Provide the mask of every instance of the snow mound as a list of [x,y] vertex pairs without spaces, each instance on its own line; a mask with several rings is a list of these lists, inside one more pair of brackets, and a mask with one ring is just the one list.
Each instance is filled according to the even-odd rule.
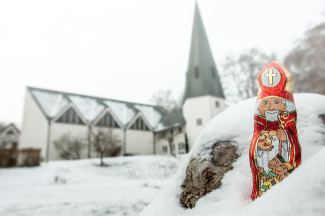
[[[324,172],[325,168],[325,148],[322,149],[299,167],[290,178],[286,179],[275,187],[272,187],[272,193],[266,193],[260,198],[255,201],[241,212],[237,215],[245,216],[258,215],[263,208],[263,216],[284,215],[305,215],[312,216],[325,215],[325,209],[324,205],[325,201],[325,176]],[[266,210],[271,208],[271,211]]]
[[[245,207],[252,203],[250,197],[252,186],[252,180],[248,152],[253,132],[253,117],[256,98],[251,98],[240,103],[228,109],[211,120],[205,129],[200,135],[191,151],[184,160],[175,177],[160,195],[140,214],[141,216],[162,215],[182,215],[186,216],[197,215],[224,215],[222,216],[241,214],[240,211]],[[222,180],[222,184],[220,188],[215,190],[198,200],[195,208],[191,209],[184,209],[180,204],[181,185],[185,177],[185,171],[189,162],[192,157],[199,158],[203,160],[210,158],[213,145],[218,141],[224,140],[230,140],[235,142],[237,146],[237,153],[241,156],[232,164],[234,169],[226,173]],[[298,114],[297,125],[298,135],[302,150],[302,165],[317,152],[325,146],[325,127],[318,115],[325,114],[325,96],[314,94],[295,94],[294,96]],[[295,176],[309,168],[298,169],[289,176],[287,181],[281,182],[281,188],[286,188],[287,182],[294,181],[289,179],[300,178]],[[287,211],[294,211],[297,205],[302,205],[298,200],[294,205],[286,205]],[[325,175],[320,172],[315,178],[320,177],[319,181],[324,183]],[[314,191],[321,190],[321,184],[312,185]],[[291,196],[293,197],[301,195],[295,190],[290,190]],[[323,211],[323,214],[314,214],[317,215],[323,215],[325,211],[325,206],[320,204],[320,212]],[[261,201],[255,202],[251,206],[259,206],[259,203],[263,203],[264,197]],[[271,214],[273,209],[267,208],[263,210],[259,207],[254,207],[264,212],[269,209]],[[318,195],[311,195],[310,199],[319,199]],[[268,196],[278,190],[271,190],[267,192]],[[296,184],[295,187],[301,187],[301,184]],[[315,157],[313,160],[317,160],[320,156]],[[325,196],[323,192],[322,200]],[[308,167],[313,165],[304,165]],[[253,207],[251,211],[254,211]]]

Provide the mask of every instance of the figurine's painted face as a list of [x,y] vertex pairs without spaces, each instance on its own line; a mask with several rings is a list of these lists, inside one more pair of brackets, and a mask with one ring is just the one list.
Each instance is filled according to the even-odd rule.
[[262,99],[262,100],[260,104],[257,108],[262,116],[266,117],[266,119],[271,121],[275,121],[277,120],[277,116],[279,112],[286,109],[286,104],[283,103],[280,97],[269,97]]
[[279,175],[286,173],[288,170],[286,166],[284,165],[280,165],[280,166],[276,168],[275,172],[278,176]]
[[277,157],[274,157],[269,163],[269,167],[272,171],[273,173],[277,167],[283,164],[281,162]]

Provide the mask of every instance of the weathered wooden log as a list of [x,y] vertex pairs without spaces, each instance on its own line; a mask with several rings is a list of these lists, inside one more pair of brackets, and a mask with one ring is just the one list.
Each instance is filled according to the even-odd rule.
[[192,208],[196,205],[197,200],[204,196],[210,192],[220,187],[222,179],[226,172],[232,169],[232,164],[238,156],[236,153],[236,148],[233,142],[227,141],[220,141],[214,145],[212,153],[211,161],[206,160],[202,161],[197,158],[193,158],[190,162],[186,170],[186,176],[182,185],[181,186],[183,190],[181,196],[180,201],[182,205],[186,208]]

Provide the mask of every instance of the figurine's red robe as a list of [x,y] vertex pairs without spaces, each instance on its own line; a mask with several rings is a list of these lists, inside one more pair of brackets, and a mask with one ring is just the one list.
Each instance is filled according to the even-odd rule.
[[254,120],[254,132],[252,141],[250,145],[249,155],[250,159],[250,164],[252,172],[253,178],[253,188],[251,197],[254,201],[259,195],[259,192],[261,187],[260,182],[260,177],[258,173],[258,169],[256,157],[256,151],[258,139],[260,135],[263,131],[276,130],[283,128],[287,134],[288,140],[290,142],[289,149],[289,160],[286,162],[290,162],[292,165],[295,161],[297,168],[301,162],[301,150],[297,135],[296,124],[296,111],[293,112],[284,114],[278,121],[274,122],[269,122],[262,116],[255,115]]

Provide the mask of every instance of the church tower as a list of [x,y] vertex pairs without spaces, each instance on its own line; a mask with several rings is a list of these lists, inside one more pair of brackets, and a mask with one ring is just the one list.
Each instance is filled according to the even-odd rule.
[[201,17],[197,3],[195,4],[195,12],[192,32],[191,45],[188,66],[186,74],[186,86],[184,94],[183,107],[183,114],[186,121],[186,131],[190,148],[191,148],[202,130],[213,117],[221,112],[225,109],[225,104],[224,102],[225,98],[221,84],[220,79],[213,57],[205,30]]

